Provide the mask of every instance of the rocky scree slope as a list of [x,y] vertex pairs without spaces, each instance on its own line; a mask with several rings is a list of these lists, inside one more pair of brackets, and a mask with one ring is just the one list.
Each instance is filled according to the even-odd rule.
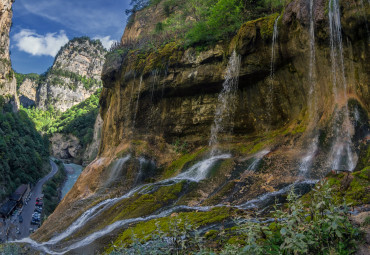
[[[170,203],[193,206],[222,204],[241,205],[262,195],[279,191],[293,183],[322,178],[332,169],[334,158],[332,149],[338,134],[335,130],[338,122],[337,116],[344,116],[347,108],[354,127],[351,134],[354,157],[358,163],[355,170],[359,170],[369,165],[369,127],[370,93],[368,89],[369,51],[368,36],[364,28],[370,14],[368,5],[363,9],[366,19],[358,16],[360,3],[341,0],[341,18],[343,39],[345,76],[347,83],[345,93],[348,100],[339,100],[335,97],[330,56],[330,33],[327,9],[328,2],[323,0],[315,1],[314,8],[315,41],[316,59],[314,67],[316,76],[314,90],[317,113],[312,113],[308,70],[310,55],[310,9],[307,1],[295,0],[286,5],[282,14],[276,14],[246,22],[231,41],[220,43],[204,51],[193,48],[185,48],[177,42],[172,42],[144,54],[135,50],[116,52],[107,57],[102,77],[104,86],[100,100],[102,121],[104,121],[98,158],[86,168],[73,188],[33,238],[44,241],[65,229],[58,222],[71,223],[94,204],[107,198],[119,196],[141,183],[147,183],[175,176],[209,156],[209,138],[219,100],[229,59],[234,50],[241,58],[239,84],[235,98],[235,114],[232,122],[233,133],[219,132],[218,149],[232,154],[231,158],[225,158],[211,168],[207,179],[199,182],[183,182],[166,191],[157,188],[148,191],[150,195],[137,194],[132,198],[123,200],[95,218],[66,240],[65,247],[77,240],[118,220],[147,215]],[[301,173],[300,166],[316,133],[318,149],[314,153],[309,173]],[[280,15],[276,25],[279,33],[274,61],[275,71],[271,79],[271,45],[275,22]],[[130,35],[130,42],[138,33],[127,28],[122,41],[126,41],[125,35]],[[253,170],[248,167],[263,154],[258,167]],[[95,245],[101,247],[111,242],[110,238],[104,238]],[[144,159],[153,163],[144,168],[140,162]],[[118,164],[126,157],[130,159],[124,164]],[[118,228],[112,235],[120,233]]]
[[5,98],[5,102],[12,102],[14,110],[17,110],[18,106],[18,101],[16,87],[16,80],[11,66],[11,62],[9,52],[9,45],[10,41],[9,38],[9,34],[12,22],[12,8],[13,0],[1,0],[0,3],[0,95]]

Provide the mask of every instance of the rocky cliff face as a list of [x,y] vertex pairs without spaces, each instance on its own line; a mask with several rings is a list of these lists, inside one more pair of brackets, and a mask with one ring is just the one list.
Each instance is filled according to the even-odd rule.
[[[74,187],[34,237],[38,240],[47,240],[56,231],[62,231],[55,223],[63,217],[64,222],[72,222],[88,208],[105,198],[120,196],[139,183],[151,183],[155,180],[164,180],[197,166],[197,162],[213,158],[209,145],[212,129],[221,123],[216,119],[223,102],[220,95],[230,66],[229,61],[234,51],[240,56],[239,84],[230,104],[236,108],[231,121],[218,128],[218,150],[228,154],[209,170],[208,179],[188,184],[185,180],[179,191],[173,187],[175,205],[197,206],[221,204],[241,205],[266,193],[278,194],[281,189],[295,183],[319,179],[332,169],[334,160],[333,149],[340,132],[336,131],[348,112],[353,127],[350,146],[356,160],[368,162],[368,145],[370,99],[369,82],[369,53],[368,34],[363,29],[370,15],[369,6],[364,9],[366,18],[357,16],[359,4],[348,1],[341,1],[342,13],[345,80],[347,87],[335,87],[331,55],[329,21],[326,11],[327,1],[315,1],[315,43],[314,87],[308,71],[310,64],[309,4],[303,0],[294,0],[286,6],[280,18],[278,14],[246,22],[230,42],[222,43],[202,52],[194,48],[185,49],[175,41],[145,55],[130,51],[118,56],[113,54],[107,57],[102,78],[104,86],[100,100],[101,114],[103,120],[102,137],[98,157],[85,170]],[[160,192],[160,187],[156,186],[152,190],[121,200],[99,214],[72,235],[63,245],[69,246],[74,238],[78,239],[117,221],[134,217],[147,216],[159,208],[148,208],[154,192]],[[140,34],[136,22],[126,30],[122,42],[134,39]],[[272,57],[272,42],[275,20],[279,34],[275,49],[276,57]],[[142,169],[142,159],[155,161],[155,168]],[[310,172],[303,172],[302,167],[308,154],[311,160]],[[153,197],[157,207],[158,201],[164,202],[170,195],[161,198]],[[313,140],[318,148],[312,154],[309,149]],[[346,94],[342,99],[335,95]]]
[[12,101],[13,105],[15,111],[18,107],[18,100],[16,90],[16,81],[13,70],[12,70],[9,52],[9,34],[12,22],[12,8],[13,0],[1,0],[0,3],[0,95],[4,97],[8,101]]
[[89,144],[84,152],[83,159],[83,165],[87,165],[94,160],[97,156],[99,151],[99,147],[101,140],[101,135],[103,123],[103,121],[100,115],[101,114],[98,114],[94,127],[93,141]]
[[63,112],[75,105],[85,100],[94,93],[97,89],[101,87],[101,81],[100,77],[102,68],[104,63],[104,57],[106,52],[101,43],[97,41],[92,41],[88,38],[76,38],[63,47],[57,55],[53,65],[44,78],[37,90],[36,104],[39,109],[46,109],[51,106]]
[[36,102],[36,97],[38,85],[37,81],[34,81],[30,79],[25,79],[23,83],[21,85],[18,90],[19,100],[21,104],[25,107],[35,106]]
[[98,154],[100,141],[101,141],[101,133],[103,122],[99,114],[95,120],[93,139],[85,148],[81,145],[81,142],[79,138],[71,134],[66,134],[56,133],[52,135],[50,139],[51,145],[51,154],[55,157],[59,159],[65,160],[67,162],[71,162],[79,164],[86,166],[95,159]]

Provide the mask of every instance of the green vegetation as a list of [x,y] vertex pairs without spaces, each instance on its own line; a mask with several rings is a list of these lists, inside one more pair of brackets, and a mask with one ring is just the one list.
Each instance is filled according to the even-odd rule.
[[4,244],[1,244],[0,247],[0,254],[3,255],[15,255],[22,254],[21,249],[18,244],[13,244],[8,243]]
[[93,40],[86,36],[81,36],[83,37],[76,37],[71,40],[65,45],[60,49],[55,57],[56,60],[60,54],[72,44],[77,42],[78,44],[82,44],[86,42],[95,47],[97,51],[104,52],[106,51],[100,40]]
[[23,82],[27,79],[28,79],[38,84],[40,80],[40,75],[35,73],[25,74],[15,73],[15,75],[17,82],[17,89],[19,89]]
[[106,252],[111,254],[223,254],[352,254],[356,249],[356,244],[362,235],[349,221],[348,207],[344,201],[336,206],[329,183],[321,182],[311,193],[311,199],[307,208],[292,189],[289,193],[285,209],[280,209],[276,206],[272,216],[275,220],[271,223],[264,223],[252,220],[248,221],[239,218],[235,219],[235,227],[218,230],[212,229],[202,233],[198,229],[203,226],[222,221],[231,216],[230,209],[222,207],[215,208],[208,212],[202,212],[180,213],[172,216],[140,223],[124,231]]
[[198,150],[193,153],[186,153],[173,162],[165,169],[163,174],[163,178],[169,178],[175,174],[176,172],[180,171],[187,165],[196,159],[199,158],[200,155],[205,152],[207,148],[203,148]]
[[49,143],[47,137],[39,135],[33,123],[24,111],[20,110],[17,114],[12,112],[12,106],[3,102],[5,102],[4,98],[0,97],[1,106],[0,113],[0,198],[1,200],[6,196],[13,192],[21,183],[36,183],[39,178],[46,174],[46,170],[43,168],[43,164],[46,162],[49,155]]
[[[185,46],[204,46],[211,45],[221,40],[229,40],[230,36],[235,35],[240,27],[244,22],[262,17],[278,11],[282,11],[284,0],[253,0],[249,1],[241,0],[191,0],[187,1],[179,0],[132,0],[130,9],[126,10],[126,14],[132,14],[130,19],[134,19],[136,13],[141,10],[154,5],[162,5],[166,19],[157,23],[153,32],[158,40],[159,44],[167,43],[172,40],[183,40]],[[146,38],[140,38],[142,41]]]
[[[49,82],[54,86],[58,85],[67,86],[71,89],[75,90],[77,87],[78,82],[81,82],[86,90],[88,90],[94,87],[102,87],[102,81],[98,81],[98,80],[77,74],[76,73],[65,70],[59,69],[50,69],[47,76],[51,77]],[[60,78],[63,77],[68,78],[73,82],[71,83],[67,83],[67,84]]]
[[86,100],[62,113],[56,111],[51,107],[46,111],[34,108],[26,109],[22,108],[35,123],[38,130],[49,135],[55,133],[72,134],[79,138],[82,145],[84,146],[90,143],[93,138],[93,131],[94,125],[99,109],[99,97],[101,90],[99,90]]
[[[215,223],[219,223],[231,216],[232,209],[225,207],[217,207],[207,212],[181,212],[172,216],[162,218],[139,223],[133,227],[126,230],[120,235],[110,248],[106,251],[111,254],[127,254],[126,248],[130,245],[134,246],[150,240],[156,240],[156,235],[160,232],[163,237],[171,236],[172,231],[176,229],[181,232],[185,231],[188,232],[197,228]],[[182,250],[182,254],[191,254],[190,251]],[[170,253],[152,253],[155,254],[172,254]],[[190,239],[186,242],[192,242]],[[134,252],[133,254],[140,254]],[[118,249],[114,247],[120,247]],[[147,254],[146,252],[141,254]]]
[[66,178],[66,173],[65,168],[62,162],[58,160],[57,165],[58,163],[58,171],[48,182],[47,181],[43,187],[44,201],[44,216],[47,217],[53,212],[59,203],[60,202],[61,188]]
[[151,31],[147,31],[139,37],[134,39],[127,39],[124,44],[117,43],[112,46],[106,57],[106,66],[120,66],[121,61],[126,59],[128,68],[142,74],[146,74],[154,70],[158,71],[162,71],[166,70],[168,66],[175,65],[180,62],[186,49],[193,46],[198,52],[209,49],[216,44],[226,45],[238,32],[242,24],[248,21],[259,23],[263,39],[268,40],[271,38],[273,29],[274,21],[283,7],[283,0],[253,0],[249,1],[241,0],[191,0],[187,1],[181,0],[131,0],[131,8],[126,11],[130,16],[128,23],[128,28],[135,20],[148,19],[141,10],[145,8],[154,8],[154,6],[159,6],[158,10],[163,10],[164,14],[160,20],[157,20]]
[[352,173],[330,174],[327,177],[329,183],[335,193],[335,201],[339,201],[343,199],[349,204],[353,206],[364,204],[370,204],[370,194],[367,187],[370,187],[370,167],[367,167],[362,170],[357,172]]

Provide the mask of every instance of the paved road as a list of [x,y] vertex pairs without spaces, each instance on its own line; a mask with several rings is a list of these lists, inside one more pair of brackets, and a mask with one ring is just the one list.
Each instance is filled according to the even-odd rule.
[[53,162],[55,161],[50,160],[51,168],[52,166],[52,171],[47,175],[38,181],[37,183],[32,190],[31,189],[32,194],[29,201],[26,206],[24,204],[23,210],[21,214],[23,218],[23,222],[22,224],[17,221],[17,225],[18,225],[21,233],[22,234],[18,235],[18,239],[24,238],[29,236],[29,229],[31,226],[30,222],[31,224],[32,215],[34,211],[35,207],[36,199],[38,196],[39,198],[42,193],[42,186],[51,178],[57,173],[58,169],[57,165]]

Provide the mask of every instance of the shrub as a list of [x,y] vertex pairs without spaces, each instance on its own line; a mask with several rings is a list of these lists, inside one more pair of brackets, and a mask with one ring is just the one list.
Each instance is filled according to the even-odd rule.
[[218,236],[222,240],[215,240],[220,244],[228,242],[221,250],[215,251],[205,248],[205,240],[201,236],[199,230],[184,222],[172,222],[168,232],[162,232],[158,223],[156,232],[139,240],[133,233],[131,247],[117,247],[111,254],[218,254],[248,254],[252,255],[265,254],[350,254],[355,251],[355,242],[360,237],[359,231],[350,224],[348,217],[348,206],[344,203],[336,207],[333,199],[332,192],[327,183],[321,182],[312,193],[312,198],[307,205],[302,203],[292,187],[287,199],[286,209],[279,209],[276,204],[272,217],[276,220],[272,223],[260,222],[256,219],[249,220],[235,219],[236,226],[226,231],[221,231]]

